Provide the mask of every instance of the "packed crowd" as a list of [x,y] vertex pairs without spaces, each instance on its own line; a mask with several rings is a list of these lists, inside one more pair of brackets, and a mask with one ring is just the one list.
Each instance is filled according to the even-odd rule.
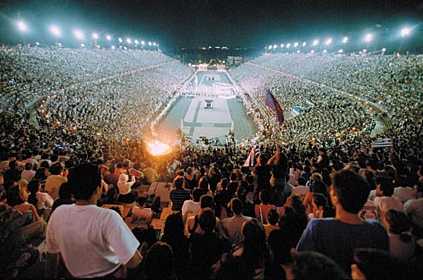
[[[223,147],[199,146],[185,143],[166,156],[150,157],[136,138],[149,121],[171,97],[176,86],[192,72],[187,67],[159,53],[132,51],[48,49],[2,47],[0,54],[8,63],[1,65],[2,98],[6,94],[1,110],[0,173],[0,277],[93,278],[188,279],[414,279],[422,275],[420,264],[423,256],[423,162],[418,110],[421,100],[398,101],[400,108],[389,110],[386,116],[393,124],[383,134],[394,139],[392,148],[371,148],[371,133],[378,110],[360,101],[367,94],[377,97],[379,90],[366,92],[354,86],[382,87],[389,96],[377,104],[385,109],[393,107],[399,95],[388,91],[390,82],[392,91],[402,88],[419,96],[418,56],[389,67],[395,78],[383,80],[368,75],[377,75],[367,63],[383,64],[386,58],[347,57],[333,57],[310,70],[313,59],[289,58],[279,59],[278,55],[259,58],[230,71],[250,96],[242,96],[261,132],[254,146],[229,144]],[[278,128],[262,97],[265,87],[270,87],[287,112],[295,105],[305,109],[300,115],[288,118],[282,128]],[[328,64],[333,62],[333,69],[351,71],[350,75],[336,75]],[[357,76],[354,71],[361,62],[364,72]],[[366,77],[347,88],[348,80]],[[401,110],[410,101],[410,110]],[[338,79],[338,84],[331,84],[330,79]]]

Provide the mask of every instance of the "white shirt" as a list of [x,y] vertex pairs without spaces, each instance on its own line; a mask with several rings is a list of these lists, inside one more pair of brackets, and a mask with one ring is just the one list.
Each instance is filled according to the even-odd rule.
[[189,212],[195,215],[199,214],[201,208],[200,207],[200,202],[195,202],[192,200],[185,200],[182,207],[182,216],[185,217],[185,215]]
[[381,196],[383,197],[377,197],[374,199],[374,203],[377,209],[378,209],[383,213],[385,213],[392,209],[399,211],[403,211],[403,205],[401,201],[397,198],[393,196],[389,197],[385,196]]
[[23,170],[21,174],[21,178],[27,180],[25,181],[30,182],[35,175],[36,172],[33,170]]
[[37,209],[46,209],[51,208],[54,202],[53,198],[47,193],[42,192],[38,192],[36,193],[37,203]]
[[54,211],[48,223],[46,234],[46,244],[48,253],[60,253],[66,267],[73,277],[80,278],[84,278],[101,277],[110,274],[122,264],[126,264],[134,255],[139,245],[138,241],[120,216],[115,211],[91,205],[79,206],[74,204],[72,205],[63,205]]
[[128,181],[129,177],[129,176],[125,174],[121,174],[119,177],[117,185],[118,185],[119,193],[119,194],[124,195],[128,194],[130,193],[132,189],[131,189],[135,182],[135,177],[134,179],[133,175],[131,181]]

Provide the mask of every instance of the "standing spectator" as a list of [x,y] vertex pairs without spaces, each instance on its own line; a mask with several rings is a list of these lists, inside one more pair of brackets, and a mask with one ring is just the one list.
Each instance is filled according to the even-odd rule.
[[375,205],[379,215],[380,219],[383,219],[385,213],[391,209],[394,209],[399,211],[403,211],[403,205],[401,201],[397,197],[393,196],[394,190],[393,177],[379,176],[376,179],[376,196],[374,200]]
[[182,216],[186,221],[187,215],[195,215],[199,214],[201,208],[200,205],[200,198],[202,194],[202,191],[199,189],[197,188],[193,190],[192,195],[192,199],[188,200],[185,200],[182,207]]
[[[84,164],[76,167],[70,171],[69,179],[76,201],[75,205],[63,205],[55,210],[51,216],[48,224],[46,240],[47,250],[52,256],[53,264],[58,263],[56,257],[60,254],[66,268],[72,277],[82,278],[87,277],[103,277],[113,275],[117,277],[123,277],[121,267],[135,268],[140,263],[141,257],[137,249],[140,244],[118,213],[112,210],[98,207],[96,204],[101,195],[101,177],[99,168],[95,165]],[[53,272],[50,276],[58,277]]]
[[30,162],[26,162],[25,165],[24,169],[21,174],[21,178],[26,180],[26,181],[30,182],[35,175],[36,171],[33,170],[33,164]]
[[352,171],[346,170],[340,170],[333,177],[333,184],[330,193],[332,201],[336,209],[336,218],[314,219],[309,222],[297,246],[298,251],[316,251],[326,255],[336,261],[345,271],[349,271],[352,262],[354,249],[359,248],[375,248],[385,250],[389,250],[389,240],[385,230],[379,223],[372,223],[361,220],[358,214],[366,202],[369,195],[370,190],[368,185],[364,178]]
[[132,192],[132,186],[134,185],[135,181],[135,177],[131,175],[131,180],[129,180],[129,176],[125,173],[121,173],[118,180],[117,185],[118,186],[119,194],[118,201],[124,203],[132,203],[135,201],[135,197]]
[[243,224],[252,218],[243,215],[243,203],[237,198],[233,198],[230,202],[230,208],[233,213],[233,217],[223,219],[221,222],[222,226],[223,234],[226,238],[234,244],[239,243],[242,239],[242,228]]
[[415,240],[411,233],[411,224],[407,216],[402,212],[393,209],[386,211],[384,219],[386,228],[388,233],[389,239],[390,250],[389,251],[392,256],[397,258],[403,261],[407,261],[414,255],[415,249]]

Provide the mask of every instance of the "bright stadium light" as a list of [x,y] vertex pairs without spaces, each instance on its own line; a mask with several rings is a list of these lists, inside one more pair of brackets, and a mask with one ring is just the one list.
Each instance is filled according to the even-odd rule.
[[403,27],[400,32],[400,36],[403,38],[407,37],[411,35],[412,29],[409,27]]
[[332,42],[334,40],[331,38],[327,38],[325,41],[325,45],[329,46]]
[[319,40],[318,39],[315,39],[314,41],[313,39],[312,46],[317,46],[319,44]]
[[122,43],[123,42],[122,38],[119,37],[118,39],[119,43]]
[[150,42],[149,40],[148,45],[151,46],[152,44],[151,40]]
[[16,22],[16,25],[19,31],[25,33],[28,31],[28,26],[24,21],[20,20]]
[[73,33],[76,39],[81,41],[84,40],[85,35],[84,34],[81,30],[77,29],[73,30]]
[[280,48],[284,48],[284,44],[280,44]]
[[[157,43],[155,42],[152,43],[153,46],[157,46]],[[208,47],[211,48],[211,47],[212,46]]]
[[300,43],[296,42],[294,44],[294,48],[297,48],[299,44]]
[[106,39],[107,41],[111,41],[112,39],[111,35],[106,35]]
[[300,53],[300,50],[297,50],[297,53]]
[[339,49],[338,52],[339,53],[343,53],[343,49]]
[[140,41],[136,40],[134,41],[135,45],[138,45],[140,43],[138,42]]
[[96,32],[92,33],[92,38],[95,40],[97,40],[99,37],[98,33],[94,33]]
[[290,48],[291,44],[289,42],[286,46],[286,48]]
[[382,48],[382,52],[386,52],[387,49],[386,48]]
[[129,38],[127,38],[126,41],[128,44],[132,44],[132,40]]
[[141,45],[145,45],[145,41],[142,40],[141,43]]
[[269,45],[268,48],[270,50],[274,47],[271,45]]
[[325,49],[324,48],[323,53],[327,53],[327,50]]
[[273,49],[276,49],[278,47],[275,43],[273,46]]
[[308,43],[304,42],[302,43],[302,47],[305,47],[307,44]]
[[41,44],[37,41],[36,43],[35,41],[35,45],[38,46]]
[[365,43],[369,43],[373,41],[373,34],[369,33],[367,33],[364,37],[363,39]]
[[316,51],[312,50],[310,52],[311,54],[315,54],[313,53]]
[[49,31],[56,37],[61,37],[61,30],[58,26],[54,25],[52,25],[49,27]]
[[345,44],[348,42],[349,38],[346,36],[344,36],[342,40],[342,43]]
[[80,45],[83,49],[85,46],[85,44],[81,43]]
[[113,46],[112,44],[111,49],[113,49],[114,51],[115,47],[114,44]]

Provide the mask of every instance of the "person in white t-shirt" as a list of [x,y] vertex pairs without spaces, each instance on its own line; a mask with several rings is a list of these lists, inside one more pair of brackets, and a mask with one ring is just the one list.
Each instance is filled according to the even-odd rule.
[[195,215],[199,214],[201,208],[200,205],[200,198],[203,193],[200,189],[196,188],[193,192],[192,195],[193,199],[191,200],[185,200],[182,207],[182,217],[186,220],[188,214],[195,216]]
[[392,209],[399,211],[403,211],[403,205],[399,198],[393,196],[394,190],[393,180],[391,177],[381,176],[376,177],[376,196],[374,200],[374,203],[377,210],[380,218],[383,218],[385,213],[389,210]]
[[[124,267],[133,268],[137,267],[141,261],[141,256],[138,250],[139,243],[119,214],[112,210],[98,207],[96,203],[101,195],[101,176],[99,168],[95,165],[83,164],[72,169],[69,174],[69,184],[71,185],[76,203],[71,205],[62,205],[54,211],[48,223],[46,235],[46,245],[50,258],[50,268],[57,268],[57,258],[59,254],[67,270],[72,277],[79,278],[108,277],[106,276],[124,277],[120,272],[124,271]],[[58,276],[54,272],[49,275],[54,279]]]

